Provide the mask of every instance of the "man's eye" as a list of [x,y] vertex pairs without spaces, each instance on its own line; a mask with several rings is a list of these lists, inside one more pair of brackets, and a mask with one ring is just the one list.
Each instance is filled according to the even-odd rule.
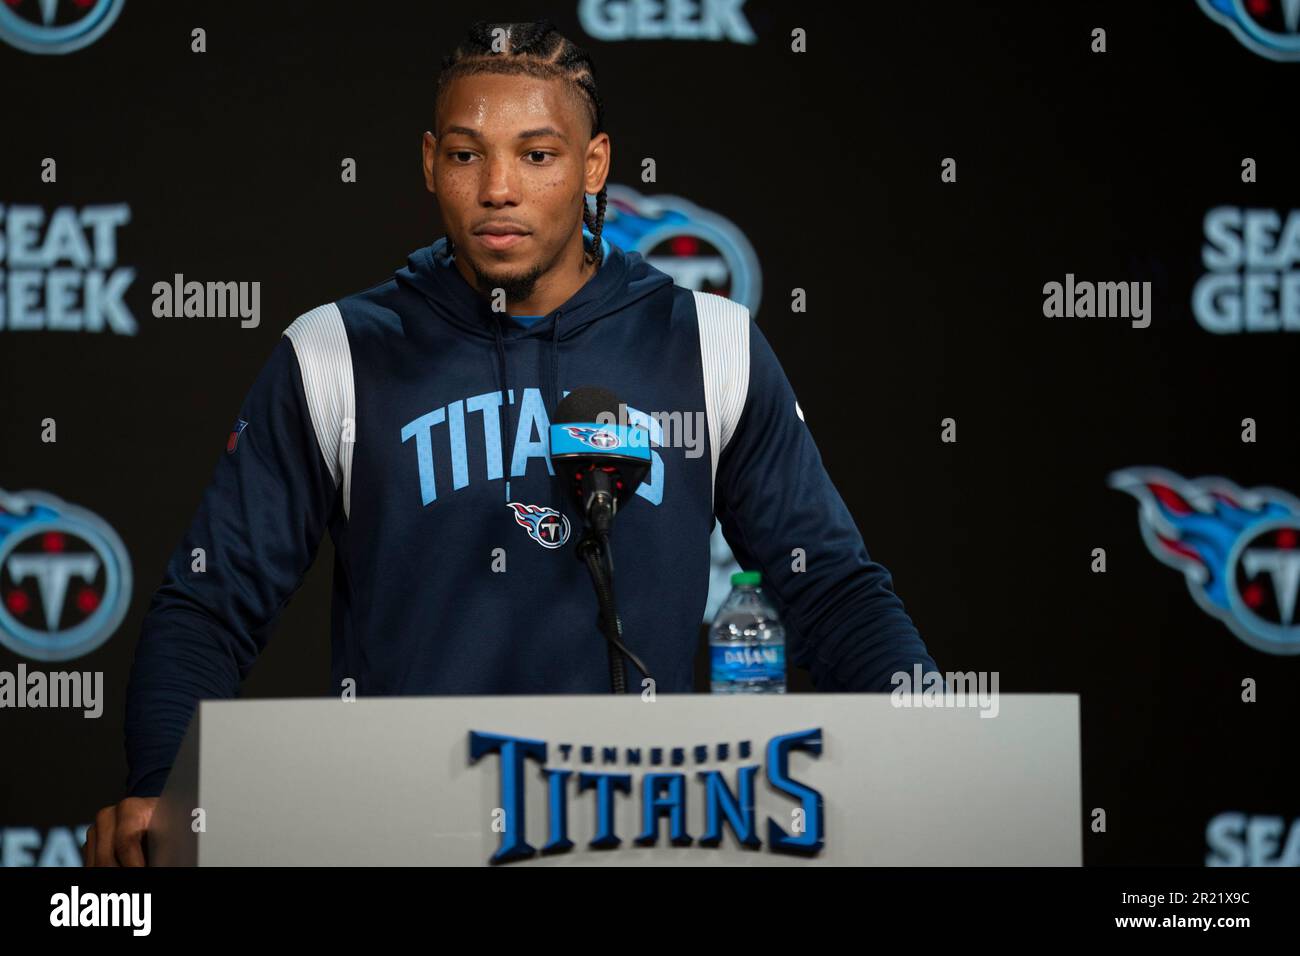
[[529,157],[540,157],[536,162],[543,162],[549,155],[548,153],[539,150],[529,151]]
[[454,159],[460,157],[468,157],[473,155],[467,151],[452,151],[450,154]]

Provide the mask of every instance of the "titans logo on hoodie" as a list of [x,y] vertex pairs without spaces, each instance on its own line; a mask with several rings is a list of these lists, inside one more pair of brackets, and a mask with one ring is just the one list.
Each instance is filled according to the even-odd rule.
[[[648,666],[659,693],[690,692],[709,580],[710,534],[716,517],[741,566],[758,569],[787,624],[790,661],[809,669],[819,690],[888,692],[892,672],[935,667],[893,587],[889,571],[874,561],[825,469],[784,372],[747,309],[725,298],[682,288],[643,259],[604,240],[604,265],[566,303],[526,327],[496,312],[451,264],[444,239],[410,254],[407,265],[380,285],[311,310],[290,323],[239,408],[240,434],[227,445],[144,621],[128,690],[127,739],[131,795],[159,794],[197,699],[235,696],[328,532],[335,546],[331,694],[351,678],[358,695],[602,693],[609,689],[608,658],[588,571],[571,550],[582,523],[548,461],[548,427],[561,398],[572,388],[600,385],[621,398],[657,440],[655,412],[704,413],[707,453],[656,443],[648,479],[619,512],[612,538],[617,602],[627,644]],[[640,692],[642,675],[629,667],[629,691]],[[207,566],[193,571],[194,548],[204,548]],[[791,559],[795,548],[805,550],[805,569]]]

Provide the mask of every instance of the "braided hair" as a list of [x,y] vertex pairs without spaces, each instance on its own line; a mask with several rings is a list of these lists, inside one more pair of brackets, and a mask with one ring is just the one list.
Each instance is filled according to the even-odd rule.
[[[435,103],[440,105],[442,96],[453,79],[483,73],[527,75],[543,79],[561,78],[569,81],[585,96],[593,137],[604,131],[604,109],[596,87],[593,64],[590,55],[560,34],[549,20],[544,19],[528,23],[492,24],[479,20],[471,28],[466,38],[454,52],[444,58],[435,89]],[[591,211],[583,195],[583,221],[593,235],[592,249],[584,251],[585,259],[599,267],[603,261],[602,235],[607,199],[607,189],[603,184],[595,199],[595,212]],[[503,28],[505,48],[498,53],[493,50],[496,28]],[[446,252],[449,256],[454,254],[454,243],[448,235]]]

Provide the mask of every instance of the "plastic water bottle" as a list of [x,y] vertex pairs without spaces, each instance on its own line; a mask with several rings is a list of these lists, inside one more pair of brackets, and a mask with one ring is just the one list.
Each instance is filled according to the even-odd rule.
[[761,576],[760,572],[737,572],[731,578],[733,589],[718,611],[710,630],[711,688],[713,693],[784,693],[786,689],[785,654],[785,632],[777,613],[760,588]]

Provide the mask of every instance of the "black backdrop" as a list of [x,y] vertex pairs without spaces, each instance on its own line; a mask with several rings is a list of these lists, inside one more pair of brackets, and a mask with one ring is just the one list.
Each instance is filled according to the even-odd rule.
[[[128,3],[116,24],[95,44],[66,56],[34,56],[1,44],[0,203],[45,208],[128,203],[132,221],[118,230],[117,264],[137,271],[127,296],[138,334],[0,329],[0,489],[44,489],[104,517],[126,542],[136,577],[128,614],[111,639],[86,657],[48,667],[105,672],[106,714],[0,710],[0,827],[6,840],[76,827],[119,796],[126,771],[121,742],[125,678],[148,599],[222,449],[240,401],[286,324],[305,310],[386,279],[412,249],[442,234],[418,167],[438,62],[473,21],[548,18],[594,57],[614,148],[611,184],[684,197],[730,220],[753,245],[762,268],[761,326],[785,366],[829,470],[942,669],[998,671],[1001,691],[1082,694],[1084,809],[1106,809],[1104,834],[1080,821],[1087,864],[1205,863],[1207,823],[1226,811],[1291,821],[1299,814],[1290,770],[1300,658],[1256,651],[1195,605],[1181,573],[1157,562],[1142,541],[1134,498],[1106,486],[1112,470],[1144,464],[1296,493],[1295,332],[1212,335],[1192,315],[1207,210],[1223,204],[1288,213],[1295,200],[1294,114],[1300,66],[1259,57],[1191,2],[1040,4],[743,4],[757,41],[593,38],[582,26],[579,4]],[[245,689],[246,697],[316,695],[328,686],[329,540]],[[234,319],[154,319],[151,286],[177,273],[201,280],[261,281],[263,324],[246,330]],[[1043,283],[1079,279],[1152,282],[1152,325],[1140,330],[1121,319],[1045,318]],[[357,159],[358,183],[340,183],[341,158]],[[658,183],[639,182],[642,157],[657,160]],[[807,29],[808,53],[791,53],[790,30]],[[793,288],[807,290],[808,314],[789,312]],[[208,53],[190,52],[192,28],[206,29]],[[1242,679],[1258,681],[1258,703],[1240,701]],[[940,441],[940,420],[956,419],[958,442]],[[57,183],[40,181],[43,158],[58,160]],[[957,182],[940,182],[943,158],[957,159]],[[1257,160],[1258,182],[1242,183],[1242,158]],[[1108,572],[1092,573],[1092,549],[1106,549]],[[1241,442],[1244,417],[1258,421],[1258,441]],[[57,443],[40,441],[44,418],[57,420]],[[1095,27],[1106,29],[1107,52],[1090,52]],[[21,658],[0,647],[0,670],[15,670]]]

